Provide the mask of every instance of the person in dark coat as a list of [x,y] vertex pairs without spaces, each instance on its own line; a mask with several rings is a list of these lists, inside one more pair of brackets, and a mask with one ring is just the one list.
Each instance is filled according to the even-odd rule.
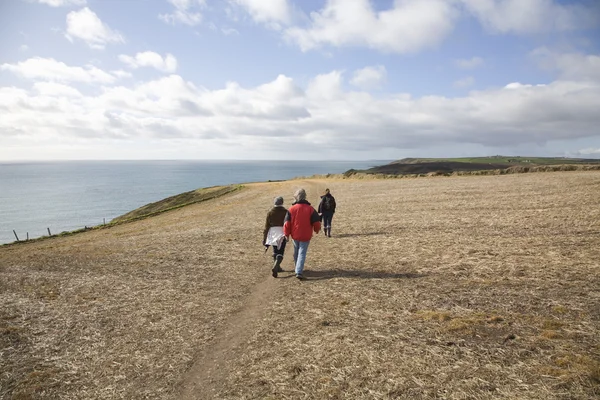
[[274,205],[268,213],[266,219],[263,235],[263,245],[267,247],[272,245],[273,251],[273,259],[272,276],[276,278],[278,276],[278,272],[282,272],[281,264],[284,256],[285,247],[287,241],[283,232],[284,221],[287,213],[287,209],[283,205],[284,200],[281,196],[274,199]]
[[331,194],[329,189],[326,189],[324,194],[321,198],[318,208],[318,212],[323,222],[323,226],[324,232],[326,237],[331,237],[331,227],[333,215],[335,214],[336,204],[335,198]]

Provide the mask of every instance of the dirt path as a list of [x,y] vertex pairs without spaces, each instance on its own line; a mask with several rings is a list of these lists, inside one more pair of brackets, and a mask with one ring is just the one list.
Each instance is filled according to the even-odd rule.
[[199,355],[193,366],[186,375],[182,384],[181,393],[181,399],[213,399],[219,393],[223,380],[230,372],[230,366],[235,359],[239,358],[239,350],[253,330],[252,326],[260,320],[271,295],[275,287],[275,280],[269,277],[258,284],[249,296],[243,308],[228,320],[213,344],[205,351]]
[[[227,196],[127,224],[0,249],[0,371],[0,398],[75,399],[151,398],[156,399],[355,399],[474,398],[597,399],[600,354],[598,300],[600,241],[600,175],[596,172],[566,172],[561,173],[390,180],[299,180],[251,184]],[[282,195],[289,207],[294,190],[304,186],[314,207],[326,186],[331,189],[338,203],[332,239],[319,234],[311,241],[305,282],[293,278],[291,247],[285,255],[281,279],[273,279],[268,268],[273,259],[260,246],[264,217],[275,196]]]
[[[239,311],[231,316],[220,330],[212,345],[198,355],[192,367],[187,373],[181,385],[180,399],[212,399],[217,397],[222,388],[226,378],[232,372],[231,367],[243,351],[243,346],[255,330],[257,325],[268,308],[270,301],[278,287],[278,281],[269,276],[256,285]],[[306,181],[298,181],[298,187],[303,187],[313,196],[309,200],[316,210],[318,195],[324,192],[325,186],[321,183]],[[290,259],[294,249],[289,246],[285,258]]]

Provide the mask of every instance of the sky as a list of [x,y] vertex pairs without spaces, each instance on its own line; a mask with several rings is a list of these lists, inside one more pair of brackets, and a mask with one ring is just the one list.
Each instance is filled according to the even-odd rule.
[[170,159],[319,160],[387,160],[408,157],[457,157],[505,155],[600,158],[600,0],[49,0],[0,0],[0,161],[35,160],[153,160]]

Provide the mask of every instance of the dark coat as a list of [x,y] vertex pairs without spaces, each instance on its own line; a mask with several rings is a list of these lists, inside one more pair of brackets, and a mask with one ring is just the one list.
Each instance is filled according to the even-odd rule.
[[267,238],[268,232],[271,227],[279,226],[283,227],[285,218],[287,213],[287,209],[282,206],[274,206],[268,213],[266,219],[265,226],[263,234],[263,243],[265,243]]
[[[328,194],[321,196],[321,199],[318,208],[318,213],[320,214],[325,213],[329,213],[333,214],[335,213],[336,205],[335,199],[329,192]],[[326,198],[330,198],[329,199],[331,206],[330,210],[326,210],[324,209],[324,205]]]

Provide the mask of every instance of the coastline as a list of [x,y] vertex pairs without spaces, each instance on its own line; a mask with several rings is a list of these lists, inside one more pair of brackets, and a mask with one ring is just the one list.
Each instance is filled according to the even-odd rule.
[[[87,398],[122,398],[193,399],[212,392],[215,398],[293,398],[299,391],[314,399],[328,397],[333,389],[350,398],[359,398],[367,391],[390,397],[395,393],[423,394],[422,388],[491,398],[487,381],[511,398],[542,397],[558,380],[575,400],[593,397],[599,364],[590,356],[600,343],[593,292],[598,286],[598,187],[600,176],[595,170],[566,172],[416,179],[304,179],[250,184],[221,197],[124,224],[22,246],[1,247],[0,341],[3,351],[0,368],[11,373],[3,375],[0,396]],[[279,279],[270,277],[271,258],[261,245],[263,221],[275,195],[287,198],[300,186],[305,188],[313,204],[327,186],[338,201],[332,239],[316,234],[310,244],[305,283],[293,279],[292,253],[287,252]],[[424,384],[416,387],[413,378]]]
[[[579,165],[568,164],[562,165],[510,166],[512,167],[484,170],[443,172],[443,171],[408,174],[394,174],[372,173],[361,170],[352,169],[340,174],[317,174],[309,176],[300,176],[285,180],[272,180],[261,182],[248,182],[240,184],[202,188],[172,196],[143,206],[116,217],[107,223],[82,228],[71,231],[64,231],[57,234],[0,244],[0,247],[28,243],[36,241],[50,239],[56,237],[68,236],[93,230],[109,228],[115,225],[131,222],[141,219],[147,218],[193,204],[218,198],[237,190],[242,190],[244,186],[256,183],[264,183],[294,181],[312,179],[353,179],[360,180],[433,178],[438,177],[492,176],[532,173],[569,172],[580,171],[600,171],[600,164],[587,164]],[[200,193],[197,200],[187,199],[191,193]],[[204,196],[205,191],[217,190],[215,195]],[[156,210],[145,212],[144,210],[158,206]],[[170,204],[161,207],[165,203]]]

